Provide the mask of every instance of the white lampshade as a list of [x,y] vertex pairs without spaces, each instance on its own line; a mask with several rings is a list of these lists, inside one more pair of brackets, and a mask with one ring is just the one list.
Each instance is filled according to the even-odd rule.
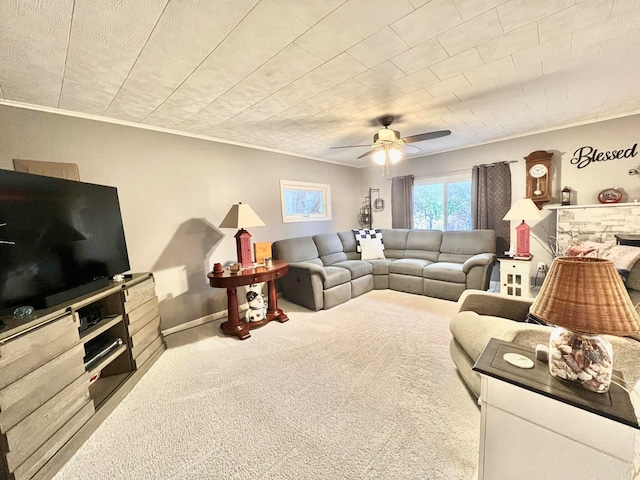
[[376,163],[380,165],[384,165],[386,160],[386,153],[384,150],[380,149],[381,150],[377,150],[373,155],[373,158]]
[[507,213],[503,218],[503,220],[540,220],[544,217],[541,212],[535,204],[530,198],[524,198],[516,201],[511,207]]
[[391,148],[388,152],[391,163],[393,164],[399,161],[402,157],[402,152],[399,150],[395,148]]
[[241,228],[259,226],[264,226],[264,223],[248,204],[239,203],[232,206],[231,208],[219,226],[221,228]]

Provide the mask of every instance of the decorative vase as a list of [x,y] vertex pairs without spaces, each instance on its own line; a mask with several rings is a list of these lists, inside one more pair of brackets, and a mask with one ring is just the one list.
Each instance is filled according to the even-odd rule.
[[550,337],[549,354],[549,369],[552,376],[577,383],[591,392],[603,393],[608,392],[612,377],[613,353],[611,344],[604,336],[580,333],[557,327],[553,331]]

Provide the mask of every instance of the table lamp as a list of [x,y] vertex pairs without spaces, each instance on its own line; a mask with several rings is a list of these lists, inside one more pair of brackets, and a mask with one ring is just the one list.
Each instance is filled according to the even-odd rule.
[[233,205],[219,226],[219,228],[240,228],[235,236],[236,240],[238,262],[240,263],[242,268],[251,267],[253,264],[251,249],[251,235],[244,229],[245,227],[264,226],[263,222],[248,204],[244,204],[240,203]]
[[517,237],[515,258],[529,259],[531,257],[530,250],[530,227],[526,224],[525,220],[539,220],[543,218],[542,214],[533,201],[529,198],[524,198],[516,201],[502,219],[507,221],[514,220],[522,220],[521,224],[516,227]]
[[637,335],[640,330],[640,318],[614,265],[610,260],[587,257],[557,257],[553,262],[539,293],[531,307],[530,314],[547,323],[557,327],[551,334],[549,348],[549,372],[555,377],[579,383],[585,389],[599,393],[607,392],[611,383],[613,356],[611,343],[602,335],[626,336]]

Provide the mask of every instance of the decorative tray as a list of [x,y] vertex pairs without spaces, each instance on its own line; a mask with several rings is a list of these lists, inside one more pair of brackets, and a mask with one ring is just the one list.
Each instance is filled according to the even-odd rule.
[[598,201],[601,203],[617,203],[621,201],[622,197],[622,193],[619,189],[615,188],[609,188],[601,191],[598,195]]

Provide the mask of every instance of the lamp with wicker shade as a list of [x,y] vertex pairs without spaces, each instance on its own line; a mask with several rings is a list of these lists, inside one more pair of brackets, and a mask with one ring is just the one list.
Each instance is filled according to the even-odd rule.
[[608,391],[611,381],[613,362],[612,344],[602,335],[613,335],[618,336],[637,335],[640,330],[640,318],[613,263],[605,259],[585,257],[559,257],[554,260],[540,291],[530,310],[530,314],[547,323],[557,327],[551,335],[549,349],[549,369],[553,376],[578,383],[588,390],[600,393]]

